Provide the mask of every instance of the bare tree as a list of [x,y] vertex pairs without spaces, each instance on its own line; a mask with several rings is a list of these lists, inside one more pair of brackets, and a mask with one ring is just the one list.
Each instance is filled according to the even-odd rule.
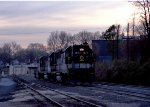
[[72,41],[72,37],[71,34],[64,32],[66,31],[61,31],[59,35],[60,44],[60,48],[63,48],[68,47],[69,43]]
[[94,32],[93,37],[94,35],[93,39],[96,40],[100,39],[102,36],[100,32],[98,31],[96,32]]
[[[142,24],[137,24],[139,25],[135,26],[135,34],[140,35],[146,35],[146,31],[143,26]],[[146,37],[147,39],[147,36]]]
[[29,63],[32,63],[36,61],[42,56],[46,55],[47,53],[46,52],[46,48],[43,44],[37,43],[32,43],[30,44],[29,44],[27,49],[25,50],[26,54],[25,59],[28,60]]
[[66,39],[67,41],[67,33],[63,31],[61,31],[59,36],[60,42],[60,48],[62,48],[65,44]]
[[[146,56],[150,58],[150,0],[141,0],[143,1],[138,0],[134,2],[134,5],[139,8],[140,19],[139,17],[142,26],[140,28],[144,29],[140,31],[144,31],[143,35],[144,34],[145,34],[147,38],[147,40],[145,55]],[[149,58],[144,58],[147,59]]]
[[52,52],[58,50],[56,49],[61,49],[67,47],[71,39],[71,34],[66,33],[65,31],[60,31],[62,32],[54,31],[56,32],[51,32],[51,33],[48,39],[47,43],[49,52]]
[[92,33],[87,31],[82,31],[78,33],[78,37],[81,43],[82,43],[86,41],[90,41],[90,37],[92,36]]
[[19,61],[21,63],[26,63],[28,59],[27,59],[26,55],[27,57],[27,49],[21,49],[18,51],[17,52],[15,56],[15,59]]
[[5,43],[1,49],[0,56],[0,57],[5,64],[8,63],[10,64],[12,61],[12,60],[16,59],[16,56],[17,52],[18,52],[22,49],[20,45],[15,42],[10,42],[12,43]]
[[12,59],[15,59],[16,55],[16,53],[22,49],[22,47],[18,44],[16,42],[12,42],[10,43],[11,47],[11,51]]
[[150,34],[150,0],[145,0],[141,1],[141,0],[140,1],[138,0],[134,2],[134,6],[135,4],[136,8],[137,6],[140,11],[139,12],[140,16],[140,20],[141,24],[145,30],[143,31],[147,31],[143,33],[147,33],[145,34],[149,36]]
[[11,49],[11,44],[10,43],[6,43],[6,45],[5,43],[1,49],[0,56],[1,61],[2,60],[4,64],[9,63],[10,65],[12,56],[11,54],[12,50]]
[[51,32],[50,36],[49,37],[47,42],[48,44],[47,43],[48,47],[48,50],[49,52],[56,51],[57,48],[58,50],[59,41],[58,37],[59,39],[59,32],[57,31],[54,32]]
[[42,51],[46,51],[46,48],[43,44],[39,43],[31,43],[28,45],[28,49],[37,49]]
[[75,41],[79,44],[86,42],[90,43],[91,45],[91,41],[95,38],[94,37],[93,33],[86,31],[82,31],[78,33],[75,35]]

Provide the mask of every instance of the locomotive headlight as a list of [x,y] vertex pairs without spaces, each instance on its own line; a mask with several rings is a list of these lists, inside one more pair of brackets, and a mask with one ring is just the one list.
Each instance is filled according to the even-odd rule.
[[84,49],[82,48],[80,48],[80,51],[84,51]]

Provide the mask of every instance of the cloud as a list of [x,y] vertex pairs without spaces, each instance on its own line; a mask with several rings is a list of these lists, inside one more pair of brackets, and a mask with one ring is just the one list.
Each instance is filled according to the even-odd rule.
[[[78,26],[80,23],[77,22],[83,22],[88,19],[93,20],[91,19],[96,20],[96,15],[102,16],[103,18],[103,12],[104,14],[105,16],[107,10],[114,10],[114,9],[122,6],[124,2],[81,2],[82,1],[78,2],[73,1],[71,2],[68,1],[64,2],[51,2],[53,1],[49,2],[7,2],[1,3],[0,10],[0,20],[2,20],[4,21],[2,25],[0,25],[1,26],[44,26],[54,26],[58,27],[58,25],[64,27],[68,24],[68,26],[72,25],[73,26]],[[89,24],[86,21],[87,25]],[[103,11],[105,10],[105,14]],[[99,11],[99,15],[98,13]]]
[[[82,1],[44,1],[46,2],[38,1],[23,1],[19,2],[15,1],[11,2],[7,1],[0,1],[0,37],[1,39],[1,35],[10,35],[17,34],[16,37],[17,38],[22,35],[17,35],[20,33],[31,33],[36,36],[31,36],[34,37],[41,36],[36,33],[37,32],[50,32],[54,30],[64,30],[69,31],[73,30],[88,29],[102,28],[108,26],[112,24],[120,23],[123,24],[127,23],[128,18],[131,12],[131,8],[126,1],[110,1],[106,0],[108,1],[86,1],[88,2]],[[43,35],[47,35],[49,34],[45,34]],[[30,36],[32,35],[27,35]]]
[[35,35],[31,34],[26,35],[22,34],[18,35],[20,36],[13,35],[12,34],[10,38],[10,35],[8,35],[0,36],[1,40],[0,39],[1,43],[0,41],[0,47],[4,44],[6,43],[15,42],[18,44],[20,44],[23,48],[27,48],[27,46],[31,43],[41,43],[45,45],[46,47],[47,43],[48,35],[38,34]]

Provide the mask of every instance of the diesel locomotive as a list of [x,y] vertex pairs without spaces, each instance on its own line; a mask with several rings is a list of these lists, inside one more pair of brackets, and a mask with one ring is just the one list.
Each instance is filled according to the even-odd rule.
[[84,43],[80,45],[74,45],[70,46],[64,50],[58,50],[52,53],[48,56],[44,56],[40,58],[39,63],[39,67],[38,72],[35,73],[36,77],[41,78],[39,79],[44,79],[46,78],[51,81],[55,81],[67,83],[71,81],[77,82],[78,81],[85,82],[89,82],[93,81],[95,76],[94,63],[94,57],[92,49],[89,47],[88,43],[84,42],[86,43]]

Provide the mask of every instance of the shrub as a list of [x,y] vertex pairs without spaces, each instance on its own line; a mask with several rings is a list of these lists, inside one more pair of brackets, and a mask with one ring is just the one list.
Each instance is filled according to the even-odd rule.
[[147,62],[143,64],[139,67],[138,72],[135,73],[135,79],[138,84],[147,85],[149,85],[150,87],[150,61],[148,62]]
[[136,73],[138,68],[138,64],[136,62],[123,60],[118,60],[120,61],[114,61],[112,65],[111,72],[112,70],[112,75],[111,79],[113,82],[122,83],[133,83],[134,82],[133,78],[135,73]]
[[112,82],[119,83],[131,84],[142,85],[149,85],[150,87],[150,61],[142,64],[139,63],[134,61],[120,60],[116,60],[111,63],[99,62],[96,63],[96,72],[95,72],[97,80],[102,81]]
[[105,67],[106,71],[105,69],[106,76],[105,80],[107,80],[109,82],[124,83],[129,83],[127,84],[132,83],[134,83],[134,75],[137,71],[139,64],[135,62],[131,61],[121,60],[115,60],[117,61],[113,61],[110,65],[109,63],[110,67],[107,67],[107,70]]
[[109,68],[109,64],[104,62],[96,62],[95,65],[95,72],[96,80],[101,81],[106,81],[107,79],[107,72]]

